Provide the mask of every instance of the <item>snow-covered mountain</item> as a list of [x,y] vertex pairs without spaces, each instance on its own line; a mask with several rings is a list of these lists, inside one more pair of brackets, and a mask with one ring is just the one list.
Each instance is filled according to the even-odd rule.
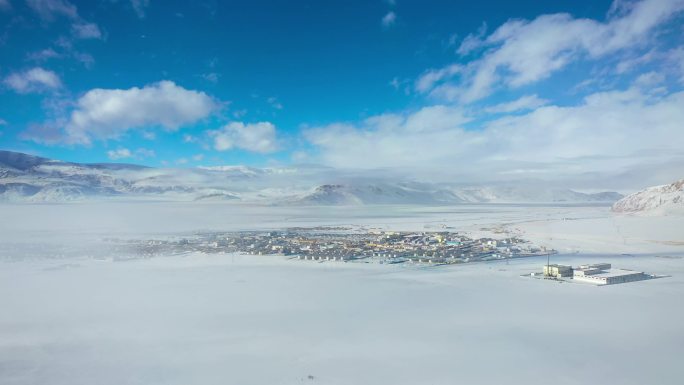
[[327,184],[317,187],[310,193],[296,199],[291,203],[305,205],[350,205],[373,204],[430,204],[463,203],[460,199],[448,190],[429,188],[429,186],[412,186],[405,184],[376,183],[372,184],[362,183],[360,184]]
[[621,194],[613,192],[606,192],[590,194],[567,190],[499,186],[495,187],[439,188],[428,184],[408,183],[360,183],[358,184],[326,184],[317,187],[311,192],[290,202],[294,204],[309,205],[350,205],[373,204],[452,204],[475,203],[583,203],[595,202],[611,203],[621,198]]
[[454,195],[464,202],[477,203],[521,203],[538,202],[542,203],[579,202],[615,202],[624,196],[616,192],[584,193],[566,189],[543,189],[538,187],[524,186],[496,186],[494,187],[458,188],[453,190]]
[[204,167],[180,169],[147,167],[128,164],[84,164],[58,161],[9,151],[0,151],[0,201],[57,202],[90,199],[112,198],[199,201],[246,201],[266,204],[289,205],[323,205],[410,204],[423,205],[475,203],[613,202],[622,197],[616,193],[587,194],[570,190],[548,189],[523,185],[515,187],[507,186],[460,187],[448,184],[424,183],[407,180],[396,180],[397,176],[356,175],[315,165],[278,168],[260,168],[241,166]]
[[[148,196],[169,199],[191,199],[202,196],[219,194],[234,195],[232,191],[225,188],[226,182],[235,179],[245,179],[246,176],[236,172],[217,172],[199,169],[189,170],[160,169],[128,164],[85,164],[65,162],[14,152],[0,151],[0,200],[9,201],[67,201],[84,199],[89,197]],[[221,188],[215,188],[213,181],[220,182]],[[220,175],[216,178],[212,177],[215,173]]]
[[671,184],[651,187],[627,196],[615,203],[612,207],[613,212],[632,213],[637,213],[663,215],[675,214],[678,215],[684,215],[684,178]]

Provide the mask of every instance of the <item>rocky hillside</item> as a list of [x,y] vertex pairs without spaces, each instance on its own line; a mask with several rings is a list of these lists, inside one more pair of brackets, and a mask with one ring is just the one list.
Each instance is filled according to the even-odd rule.
[[679,214],[684,214],[684,178],[671,184],[651,187],[633,194],[629,195],[618,201],[611,207],[614,212],[629,213],[662,214],[662,215]]

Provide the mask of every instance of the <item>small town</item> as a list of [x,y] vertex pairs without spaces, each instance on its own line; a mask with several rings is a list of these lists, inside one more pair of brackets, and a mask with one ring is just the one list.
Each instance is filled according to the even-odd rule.
[[455,264],[548,255],[557,251],[532,244],[525,240],[515,237],[502,239],[482,238],[474,239],[456,232],[414,232],[380,231],[356,232],[346,228],[326,227],[316,228],[294,228],[280,231],[218,233],[199,233],[194,236],[175,240],[159,240],[135,241],[131,245],[139,256],[151,256],[171,252],[176,254],[189,252],[216,253],[242,253],[254,255],[281,255],[300,260],[313,261],[335,261],[340,262],[361,261],[383,263]]

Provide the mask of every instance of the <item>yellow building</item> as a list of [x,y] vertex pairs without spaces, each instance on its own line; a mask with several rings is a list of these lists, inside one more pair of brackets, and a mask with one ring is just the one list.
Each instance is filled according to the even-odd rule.
[[543,270],[543,275],[546,276],[554,277],[558,278],[563,277],[573,277],[573,270],[571,266],[554,264],[550,265],[544,265]]

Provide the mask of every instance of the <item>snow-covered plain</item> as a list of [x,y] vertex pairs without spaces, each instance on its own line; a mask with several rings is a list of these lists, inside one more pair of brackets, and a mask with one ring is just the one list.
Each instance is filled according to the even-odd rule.
[[[0,205],[0,371],[0,384],[421,384],[562,383],[679,384],[684,372],[679,360],[684,353],[684,309],[679,305],[684,291],[684,217],[616,216],[607,207],[492,205],[433,207],[406,206],[358,207],[274,207],[219,203],[134,203],[114,202],[46,205]],[[519,276],[540,269],[546,258],[442,267],[296,261],[276,256],[192,255],[123,260],[109,256],[102,237],[141,238],[171,236],[202,230],[246,230],[320,225],[351,225],[360,228],[466,231],[474,235],[504,236],[513,233],[557,248],[563,255],[553,257],[554,262],[573,264],[606,261],[618,266],[671,277],[606,287],[551,282]]]

